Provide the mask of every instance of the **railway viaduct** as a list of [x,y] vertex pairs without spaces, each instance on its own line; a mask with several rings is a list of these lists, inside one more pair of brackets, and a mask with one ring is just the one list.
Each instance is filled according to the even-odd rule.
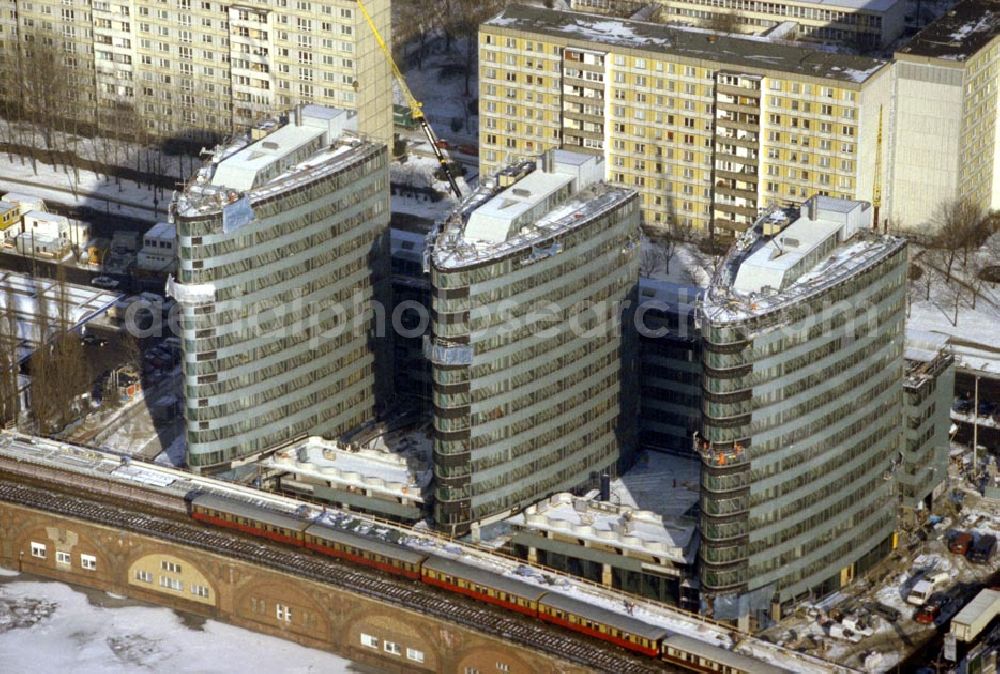
[[[386,578],[369,571],[229,535],[174,518],[164,518],[39,487],[6,481],[0,476],[0,566],[224,621],[253,631],[286,638],[306,646],[332,651],[352,660],[391,672],[563,672],[570,674],[594,671],[649,672],[655,669],[626,655],[619,656],[572,635],[567,636],[463,600],[439,595],[422,586]],[[575,664],[558,656],[570,653]]]

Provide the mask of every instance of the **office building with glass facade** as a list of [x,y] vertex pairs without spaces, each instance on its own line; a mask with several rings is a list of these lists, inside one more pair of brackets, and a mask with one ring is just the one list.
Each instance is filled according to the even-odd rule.
[[178,278],[168,281],[168,292],[182,304],[183,364],[188,465],[194,470],[223,470],[303,435],[335,437],[373,419],[376,402],[374,300],[377,285],[387,281],[389,198],[386,147],[357,137],[355,113],[306,105],[283,127],[275,123],[254,131],[255,143],[244,138],[217,149],[172,206],[179,244]]
[[756,610],[775,610],[796,598],[834,591],[886,555],[894,547],[897,516],[893,474],[903,439],[903,359],[906,267],[906,241],[873,233],[869,204],[816,196],[799,209],[772,210],[736,241],[709,287],[702,307],[703,421],[696,448],[702,456],[701,583],[707,611],[723,619],[745,618]]
[[624,300],[634,300],[638,278],[639,211],[636,192],[602,183],[604,167],[598,157],[554,150],[543,157],[544,168],[532,161],[512,166],[487,181],[441,224],[430,257],[432,293],[432,334],[426,344],[433,377],[435,493],[435,520],[439,527],[455,534],[469,530],[474,523],[503,515],[552,494],[597,484],[600,473],[627,462],[635,442],[636,415],[634,353],[619,316]]

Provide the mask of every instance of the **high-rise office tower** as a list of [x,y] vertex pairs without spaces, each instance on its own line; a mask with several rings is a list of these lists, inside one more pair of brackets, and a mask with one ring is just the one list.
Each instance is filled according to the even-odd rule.
[[761,218],[732,248],[705,295],[702,318],[704,380],[702,433],[695,446],[703,456],[701,519],[702,594],[717,617],[735,618],[807,595],[834,591],[884,557],[894,545],[897,511],[892,489],[894,470],[903,438],[903,359],[906,265],[906,241],[871,232],[871,207],[866,203],[812,197],[802,209],[776,210]]
[[431,251],[432,335],[428,345],[434,388],[434,456],[436,483],[435,519],[440,528],[456,533],[467,531],[472,524],[524,507],[550,494],[596,484],[600,473],[628,460],[635,443],[634,353],[619,316],[624,300],[634,300],[638,274],[638,198],[634,191],[603,184],[603,165],[597,157],[555,150],[544,157],[544,167],[528,162],[507,168],[468,197],[443,224]]
[[242,138],[219,148],[173,205],[179,245],[179,274],[167,289],[182,305],[185,411],[188,465],[197,470],[221,470],[301,435],[336,436],[373,419],[376,402],[374,301],[377,285],[387,281],[389,198],[386,146],[357,137],[353,112],[305,105],[280,129],[276,123],[254,131],[255,142]]

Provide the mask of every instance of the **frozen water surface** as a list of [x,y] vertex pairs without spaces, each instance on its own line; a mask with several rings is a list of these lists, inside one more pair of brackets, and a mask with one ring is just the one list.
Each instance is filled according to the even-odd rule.
[[109,606],[94,605],[84,592],[61,583],[4,578],[0,594],[0,672],[71,672],[75,674],[119,674],[126,672],[185,674],[279,672],[283,674],[373,672],[378,670],[356,665],[334,654],[303,647],[281,639],[262,635],[212,620],[186,620],[170,609],[135,605],[98,592],[90,592],[92,597],[106,599]]

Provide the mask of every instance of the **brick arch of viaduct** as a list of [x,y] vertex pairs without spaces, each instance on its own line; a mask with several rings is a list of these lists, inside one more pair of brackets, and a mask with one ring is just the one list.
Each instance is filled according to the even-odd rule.
[[[505,645],[435,620],[405,618],[413,612],[363,598],[305,579],[133,533],[0,503],[0,564],[34,574],[219,619],[263,633],[289,639],[306,646],[333,651],[352,659],[385,667],[385,654],[361,646],[361,634],[377,634],[380,645],[390,640],[403,648],[419,648],[425,660],[418,668],[411,662],[401,663],[400,671],[463,671],[468,666],[501,659],[512,664],[510,671],[537,671],[531,659]],[[172,560],[184,568],[178,578],[204,578],[211,590],[212,602],[198,601],[187,594],[164,591],[155,578],[146,587],[129,577],[148,558]],[[71,568],[63,568],[54,561],[56,549],[70,552]],[[31,556],[31,542],[45,543],[49,553],[44,559]],[[96,569],[90,571],[80,568],[80,553],[96,557]],[[292,619],[287,622],[278,619],[277,605],[290,608]]]

